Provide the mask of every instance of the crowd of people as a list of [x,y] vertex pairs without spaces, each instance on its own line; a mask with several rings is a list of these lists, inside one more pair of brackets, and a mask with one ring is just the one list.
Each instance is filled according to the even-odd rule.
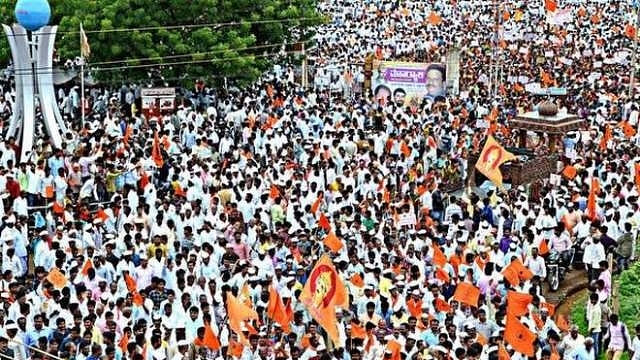
[[[0,141],[0,240],[2,255],[0,282],[0,358],[6,359],[88,360],[313,359],[596,360],[601,352],[616,360],[626,351],[640,357],[640,328],[628,329],[608,305],[612,283],[606,255],[612,254],[620,271],[633,260],[640,217],[639,203],[638,96],[630,87],[633,10],[625,2],[571,1],[508,1],[497,10],[490,1],[390,1],[321,0],[317,8],[332,20],[316,28],[311,87],[303,88],[288,65],[279,66],[250,87],[209,98],[206,103],[186,103],[158,116],[143,116],[134,105],[141,88],[124,86],[113,94],[87,91],[101,107],[79,128],[66,134],[61,149],[39,140],[29,159],[19,159],[19,142],[11,138]],[[556,140],[529,142],[537,155],[558,155],[558,177],[503,189],[486,182],[477,188],[449,191],[454,183],[463,183],[488,134],[507,148],[519,143],[508,124],[517,114],[538,109],[543,99],[530,89],[566,88],[567,95],[552,99],[561,111],[578,115],[584,127]],[[409,106],[391,96],[377,98],[365,85],[365,57],[444,64],[452,47],[460,53],[459,93],[430,97]],[[544,298],[549,255],[580,253],[578,272],[585,272],[592,291],[587,310],[588,329],[579,329]],[[78,122],[79,89],[57,94],[71,129]],[[0,116],[10,117],[14,93],[6,86],[0,99]],[[199,93],[210,91],[200,82]]]

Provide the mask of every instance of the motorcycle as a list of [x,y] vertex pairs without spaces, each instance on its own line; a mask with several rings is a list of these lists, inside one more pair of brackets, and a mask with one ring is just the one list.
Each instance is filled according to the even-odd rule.
[[562,253],[557,251],[552,251],[547,259],[547,280],[549,284],[549,289],[553,292],[557,291],[566,274],[568,267],[572,264],[575,253],[575,249],[571,248],[571,249],[567,251]]

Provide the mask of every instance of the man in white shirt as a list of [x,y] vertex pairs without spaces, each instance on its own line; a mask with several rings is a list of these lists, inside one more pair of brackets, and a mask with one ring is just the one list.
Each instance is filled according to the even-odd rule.
[[534,247],[531,250],[531,257],[528,257],[525,263],[525,266],[530,269],[533,274],[539,276],[541,280],[546,278],[546,265],[544,259],[538,255],[538,249]]

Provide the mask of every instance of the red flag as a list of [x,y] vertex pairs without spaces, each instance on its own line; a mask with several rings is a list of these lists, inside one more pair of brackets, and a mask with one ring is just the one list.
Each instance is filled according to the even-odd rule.
[[625,31],[624,29],[625,36],[629,37],[630,39],[634,39],[636,35],[636,31],[635,27],[631,24],[627,24],[625,27]]

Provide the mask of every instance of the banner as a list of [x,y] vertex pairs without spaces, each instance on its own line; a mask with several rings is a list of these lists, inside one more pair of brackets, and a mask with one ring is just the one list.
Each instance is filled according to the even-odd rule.
[[147,116],[159,116],[162,110],[173,110],[175,106],[176,93],[175,88],[143,88],[141,91],[141,100],[143,113]]
[[435,63],[431,64],[425,63],[399,62],[387,61],[375,61],[372,77],[371,89],[377,101],[386,103],[389,99],[395,103],[400,103],[404,106],[418,105],[423,98],[435,99],[434,98],[446,95],[446,65]]

